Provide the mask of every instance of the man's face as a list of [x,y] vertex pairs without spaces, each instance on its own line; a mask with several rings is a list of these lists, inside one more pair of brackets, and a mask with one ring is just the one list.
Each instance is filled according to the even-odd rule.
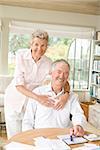
[[69,69],[68,65],[63,62],[58,62],[60,63],[56,64],[54,71],[53,70],[51,74],[52,76],[52,83],[58,86],[63,87],[64,87],[64,86],[67,81],[69,74]]
[[37,58],[37,59],[41,58],[42,54],[43,56],[45,52],[46,52],[47,46],[47,40],[38,38],[34,38],[31,44],[32,54],[33,58]]

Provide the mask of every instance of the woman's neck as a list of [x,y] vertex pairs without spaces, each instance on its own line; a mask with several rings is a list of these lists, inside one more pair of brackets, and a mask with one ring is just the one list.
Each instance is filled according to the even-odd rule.
[[37,62],[42,58],[37,56],[33,53],[32,54],[32,50],[31,49],[31,54],[33,59],[34,59],[35,62]]
[[41,59],[37,57],[36,57],[32,57],[36,63],[37,62]]

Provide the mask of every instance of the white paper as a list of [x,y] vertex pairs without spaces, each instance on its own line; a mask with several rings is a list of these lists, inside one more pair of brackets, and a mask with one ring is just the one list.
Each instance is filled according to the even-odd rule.
[[73,136],[73,141],[71,141],[70,136],[71,135],[67,134],[65,135],[61,135],[57,136],[57,137],[69,145],[74,144],[84,143],[88,141],[84,138],[82,137],[77,137]]
[[47,150],[51,149],[49,150],[70,150],[70,147],[63,142],[62,140],[56,139],[50,139],[42,137],[36,137],[38,138],[34,138],[35,142],[35,144],[38,148],[38,145],[40,147],[44,147],[45,148],[46,146]]
[[87,134],[89,135],[84,135],[84,139],[85,138],[90,141],[95,141],[100,140],[100,135],[92,134]]
[[85,143],[84,146],[81,146],[77,148],[73,148],[72,150],[100,150],[100,146],[98,146],[95,144],[89,143]]
[[10,143],[4,147],[6,150],[34,150],[34,146],[20,143],[18,142],[12,142]]

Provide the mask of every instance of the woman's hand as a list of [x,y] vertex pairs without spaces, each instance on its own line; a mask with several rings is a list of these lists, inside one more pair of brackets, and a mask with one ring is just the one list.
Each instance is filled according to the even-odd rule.
[[51,98],[49,97],[51,96],[43,95],[37,95],[38,97],[38,102],[47,107],[54,107],[55,103],[55,101]]
[[54,109],[58,110],[63,109],[63,108],[68,100],[69,96],[69,93],[67,91],[64,95],[60,96],[58,100],[56,101],[55,102]]
[[84,129],[79,125],[78,125],[74,126],[74,127],[70,129],[70,135],[81,136],[85,135],[84,134]]

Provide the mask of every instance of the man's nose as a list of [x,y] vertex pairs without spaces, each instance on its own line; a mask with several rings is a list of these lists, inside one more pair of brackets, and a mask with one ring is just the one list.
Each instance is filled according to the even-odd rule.
[[64,73],[62,72],[60,75],[60,77],[64,77]]

